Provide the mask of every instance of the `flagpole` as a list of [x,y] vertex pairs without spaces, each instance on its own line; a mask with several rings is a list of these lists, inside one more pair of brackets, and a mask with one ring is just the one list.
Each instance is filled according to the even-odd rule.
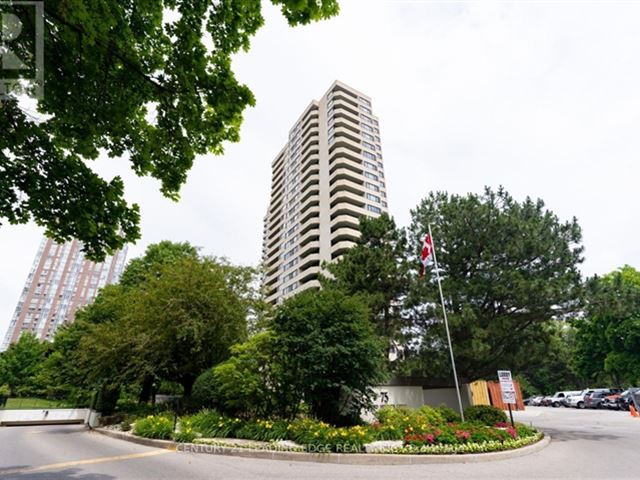
[[465,421],[457,375],[451,339],[448,323],[447,315],[445,307],[440,275],[439,274],[434,238],[431,232],[431,223],[428,224],[429,235],[432,245],[434,262],[438,285],[445,325],[447,337],[453,372],[455,385],[459,407],[462,422]]

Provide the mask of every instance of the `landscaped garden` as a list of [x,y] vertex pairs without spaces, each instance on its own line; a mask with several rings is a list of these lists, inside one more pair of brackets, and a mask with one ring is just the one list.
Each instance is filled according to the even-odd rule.
[[[174,432],[174,419],[169,415],[151,415],[137,419],[131,426],[135,435],[159,439],[172,439],[178,442],[240,446],[232,443],[226,443],[224,439],[243,439],[258,442],[268,442],[275,447],[280,446],[278,442],[287,440],[286,449],[316,453],[357,453],[368,451],[379,453],[424,454],[449,454],[476,453],[505,450],[521,447],[535,442],[542,438],[542,434],[533,428],[517,423],[514,428],[509,424],[503,411],[493,407],[470,407],[465,412],[469,420],[463,423],[452,409],[445,407],[434,408],[425,406],[418,409],[395,407],[384,407],[377,411],[375,421],[348,427],[336,427],[324,422],[305,417],[301,417],[291,420],[247,419],[225,416],[214,410],[204,410],[196,414],[181,417]],[[130,425],[125,423],[124,430],[128,429]]]

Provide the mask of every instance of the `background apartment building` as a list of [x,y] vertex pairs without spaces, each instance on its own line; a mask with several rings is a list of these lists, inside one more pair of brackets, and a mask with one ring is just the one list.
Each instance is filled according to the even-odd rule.
[[22,332],[33,332],[42,341],[51,339],[59,326],[65,323],[72,322],[77,309],[93,301],[99,289],[108,284],[117,282],[123,270],[126,257],[126,248],[109,257],[103,263],[96,263],[86,260],[81,250],[82,244],[76,240],[63,244],[58,244],[45,237],[41,242],[0,350],[5,351],[10,344],[18,340]]
[[265,270],[263,284],[268,301],[274,304],[300,291],[319,286],[318,277],[322,262],[335,260],[354,244],[359,236],[359,217],[364,216],[376,217],[388,210],[378,117],[373,112],[370,97],[340,82],[336,81],[319,101],[312,101],[289,132],[289,140],[272,163],[272,181],[270,205],[264,221],[263,262]]

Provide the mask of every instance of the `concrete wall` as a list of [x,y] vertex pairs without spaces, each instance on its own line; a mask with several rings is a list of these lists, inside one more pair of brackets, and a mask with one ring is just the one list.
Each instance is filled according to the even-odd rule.
[[423,405],[423,389],[419,386],[378,386],[373,388],[377,395],[376,404],[378,407],[386,405],[408,406],[413,408],[417,408]]
[[[455,388],[435,388],[431,389],[423,389],[423,404],[433,406],[437,406],[444,404],[457,411],[459,409],[457,396]],[[463,407],[464,408],[472,405],[471,396],[469,385],[465,384],[460,386],[461,390],[461,396]]]
[[89,423],[95,416],[90,409],[29,409],[27,410],[0,410],[0,425],[28,425],[51,424],[78,423]]

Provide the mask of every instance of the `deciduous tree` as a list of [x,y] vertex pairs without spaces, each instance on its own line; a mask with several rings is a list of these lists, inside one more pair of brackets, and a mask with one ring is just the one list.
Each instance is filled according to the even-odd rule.
[[385,350],[370,324],[368,309],[363,302],[336,289],[326,288],[319,291],[304,291],[285,301],[276,311],[272,326],[277,360],[283,366],[284,382],[305,401],[315,416],[332,424],[343,424],[355,422],[359,417],[361,409],[371,406],[373,395],[372,387],[383,379]]
[[[139,207],[126,202],[121,177],[107,180],[95,173],[88,164],[103,152],[110,157],[127,157],[135,174],[159,179],[162,193],[175,201],[197,154],[222,154],[224,141],[238,141],[243,111],[256,103],[251,90],[236,80],[230,59],[236,52],[249,50],[250,40],[264,23],[260,1],[163,0],[126,2],[107,0],[47,0],[44,5],[44,95],[37,103],[37,113],[33,114],[13,96],[0,104],[0,218],[12,223],[25,223],[32,220],[46,228],[46,234],[59,241],[80,238],[89,257],[96,260],[139,237]],[[337,0],[273,0],[292,26],[331,17],[338,12]],[[24,59],[33,54],[36,23],[31,5],[6,5],[22,22],[21,35],[10,44],[13,51]]]

